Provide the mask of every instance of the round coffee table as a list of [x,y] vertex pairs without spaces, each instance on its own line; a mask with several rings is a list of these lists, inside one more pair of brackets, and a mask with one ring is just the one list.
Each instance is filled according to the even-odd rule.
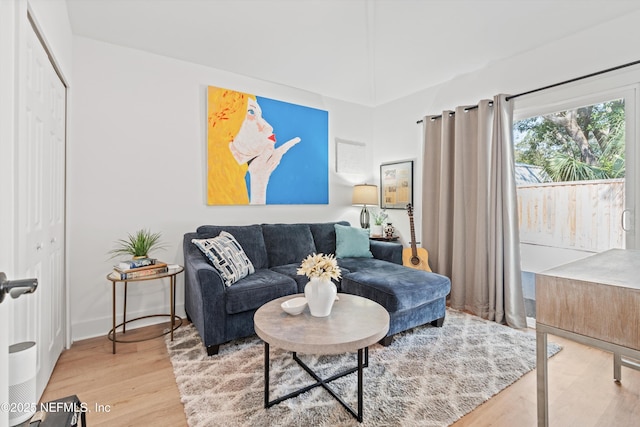
[[[254,316],[254,327],[257,334],[265,343],[265,409],[319,386],[323,387],[357,419],[362,422],[363,394],[363,368],[368,366],[368,347],[385,337],[389,328],[389,314],[382,306],[375,302],[358,296],[339,293],[339,298],[334,304],[330,316],[321,318],[311,316],[307,306],[301,315],[293,316],[285,313],[280,306],[282,302],[302,295],[291,295],[271,301],[259,308]],[[269,345],[293,352],[293,359],[315,379],[315,383],[274,400],[269,400]],[[326,379],[322,379],[297,357],[297,353],[324,355],[339,354],[358,351],[358,366],[336,374]],[[358,372],[358,408],[356,412],[328,386],[330,382],[354,372]]]

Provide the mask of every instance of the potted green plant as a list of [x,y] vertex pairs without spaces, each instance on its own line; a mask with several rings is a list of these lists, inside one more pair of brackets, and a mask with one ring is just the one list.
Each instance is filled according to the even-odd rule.
[[113,258],[118,256],[125,255],[135,258],[140,258],[147,257],[151,250],[165,249],[165,245],[161,241],[161,233],[153,233],[146,229],[142,229],[133,234],[128,234],[128,239],[119,239],[114,243],[116,244],[115,248],[109,251]]
[[383,228],[382,226],[384,222],[388,217],[388,215],[384,209],[383,209],[373,214],[373,219],[374,223],[371,227],[370,235],[373,237],[381,237],[383,233]]

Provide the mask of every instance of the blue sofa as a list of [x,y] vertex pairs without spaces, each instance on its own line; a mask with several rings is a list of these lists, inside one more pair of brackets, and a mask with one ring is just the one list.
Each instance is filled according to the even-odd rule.
[[[269,224],[238,226],[203,225],[197,228],[196,232],[185,233],[183,242],[185,273],[185,308],[188,318],[197,328],[209,355],[217,354],[221,344],[254,334],[253,317],[256,310],[265,303],[279,297],[303,292],[308,279],[296,273],[301,261],[311,253],[335,254],[336,248],[335,222],[308,224]],[[427,323],[442,327],[445,315],[445,302],[450,290],[450,281],[447,277],[402,266],[402,246],[394,243],[370,241],[370,250],[375,258],[339,258],[338,263],[342,271],[342,280],[337,284],[338,291],[368,298],[381,304],[390,313],[390,328],[387,336],[380,342],[384,345],[390,345],[394,334]],[[226,287],[221,276],[199,249],[192,243],[192,239],[204,239],[218,236],[222,230],[233,235],[253,264],[255,272]],[[343,221],[336,224],[349,226],[348,222]]]

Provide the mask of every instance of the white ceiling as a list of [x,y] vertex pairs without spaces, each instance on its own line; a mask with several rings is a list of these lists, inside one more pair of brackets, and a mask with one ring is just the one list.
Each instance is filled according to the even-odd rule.
[[460,75],[479,69],[494,61],[507,58],[636,10],[640,10],[640,0],[275,0],[67,0],[69,15],[74,34],[147,51],[364,105],[375,106],[438,84]]

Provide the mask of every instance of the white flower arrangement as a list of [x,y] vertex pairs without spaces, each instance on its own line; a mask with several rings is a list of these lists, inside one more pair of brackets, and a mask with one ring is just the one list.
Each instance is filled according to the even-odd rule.
[[341,271],[333,254],[326,255],[321,253],[319,254],[313,253],[315,254],[310,255],[303,260],[300,267],[296,270],[298,275],[305,275],[310,279],[315,278],[319,278],[328,280],[332,279],[336,280],[341,277]]

